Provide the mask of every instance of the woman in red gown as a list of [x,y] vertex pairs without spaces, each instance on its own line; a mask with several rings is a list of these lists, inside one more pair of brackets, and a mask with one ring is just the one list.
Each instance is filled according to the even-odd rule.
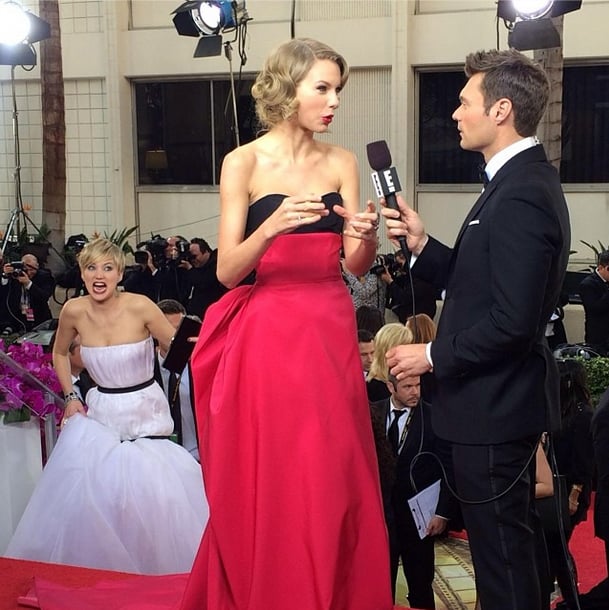
[[208,310],[192,359],[204,480],[211,514],[181,605],[181,610],[384,610],[392,609],[387,545],[368,404],[359,359],[353,306],[341,276],[339,261],[342,247],[346,266],[355,274],[364,274],[376,256],[378,217],[372,202],[360,213],[358,172],[355,155],[339,147],[316,140],[314,136],[327,132],[339,105],[339,94],[348,77],[348,65],[340,55],[320,42],[302,38],[285,43],[269,56],[252,89],[265,135],[228,153],[222,166],[218,266],[218,280],[232,289],[255,269],[256,283],[235,288]]

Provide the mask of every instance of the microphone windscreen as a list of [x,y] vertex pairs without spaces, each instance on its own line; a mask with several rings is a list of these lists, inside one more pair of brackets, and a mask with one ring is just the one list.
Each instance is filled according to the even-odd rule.
[[391,154],[386,141],[382,140],[380,141],[372,142],[367,144],[367,155],[369,164],[373,170],[378,171],[390,168],[392,164]]

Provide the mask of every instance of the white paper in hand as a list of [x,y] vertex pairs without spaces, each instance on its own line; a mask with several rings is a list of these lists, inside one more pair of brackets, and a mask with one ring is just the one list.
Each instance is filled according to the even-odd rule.
[[437,481],[422,490],[408,501],[420,538],[423,539],[427,534],[427,529],[431,520],[435,514],[438,502],[440,490],[440,480]]

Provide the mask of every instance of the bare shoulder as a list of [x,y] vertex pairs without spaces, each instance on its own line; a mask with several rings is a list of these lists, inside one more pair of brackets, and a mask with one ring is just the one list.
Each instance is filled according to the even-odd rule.
[[66,321],[73,321],[79,318],[85,311],[87,307],[88,300],[88,296],[75,297],[77,298],[68,299],[61,309],[60,318]]
[[227,171],[232,172],[237,172],[241,174],[246,174],[251,173],[256,162],[257,140],[238,147],[233,150],[226,155],[223,162],[222,171],[223,173]]
[[337,145],[326,143],[321,144],[325,149],[324,153],[327,157],[329,161],[338,165],[351,168],[353,167],[357,168],[357,158],[353,152],[347,149]]
[[155,311],[157,308],[156,304],[147,297],[140,294],[128,292],[123,292],[120,297],[124,304],[129,310],[138,315],[143,315],[147,312]]

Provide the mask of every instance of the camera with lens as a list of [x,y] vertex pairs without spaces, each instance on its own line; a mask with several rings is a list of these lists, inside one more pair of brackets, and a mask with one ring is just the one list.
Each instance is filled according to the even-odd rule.
[[190,252],[190,242],[181,238],[176,241],[175,246],[175,251],[174,256],[170,260],[170,264],[178,265],[184,261],[190,261],[191,257]]
[[[166,266],[165,250],[168,244],[167,240],[159,235],[155,235],[148,240],[138,243],[136,248],[139,250],[145,250],[151,254],[153,264],[157,269]],[[139,264],[147,264],[147,255],[143,252],[135,252],[135,261]]]
[[400,269],[400,265],[396,261],[394,254],[387,254],[385,255],[380,255],[376,257],[375,264],[371,267],[370,272],[378,276],[382,275],[387,270],[392,277],[398,273]]
[[88,242],[86,235],[82,234],[72,235],[67,239],[64,248],[64,256],[68,265],[76,265],[77,257]]
[[10,274],[12,278],[17,278],[25,274],[25,270],[24,263],[20,261],[10,262],[9,264],[13,269],[12,273]]
[[136,264],[141,265],[147,265],[148,261],[148,251],[144,249],[139,249],[141,250],[136,250],[134,253],[134,259]]

